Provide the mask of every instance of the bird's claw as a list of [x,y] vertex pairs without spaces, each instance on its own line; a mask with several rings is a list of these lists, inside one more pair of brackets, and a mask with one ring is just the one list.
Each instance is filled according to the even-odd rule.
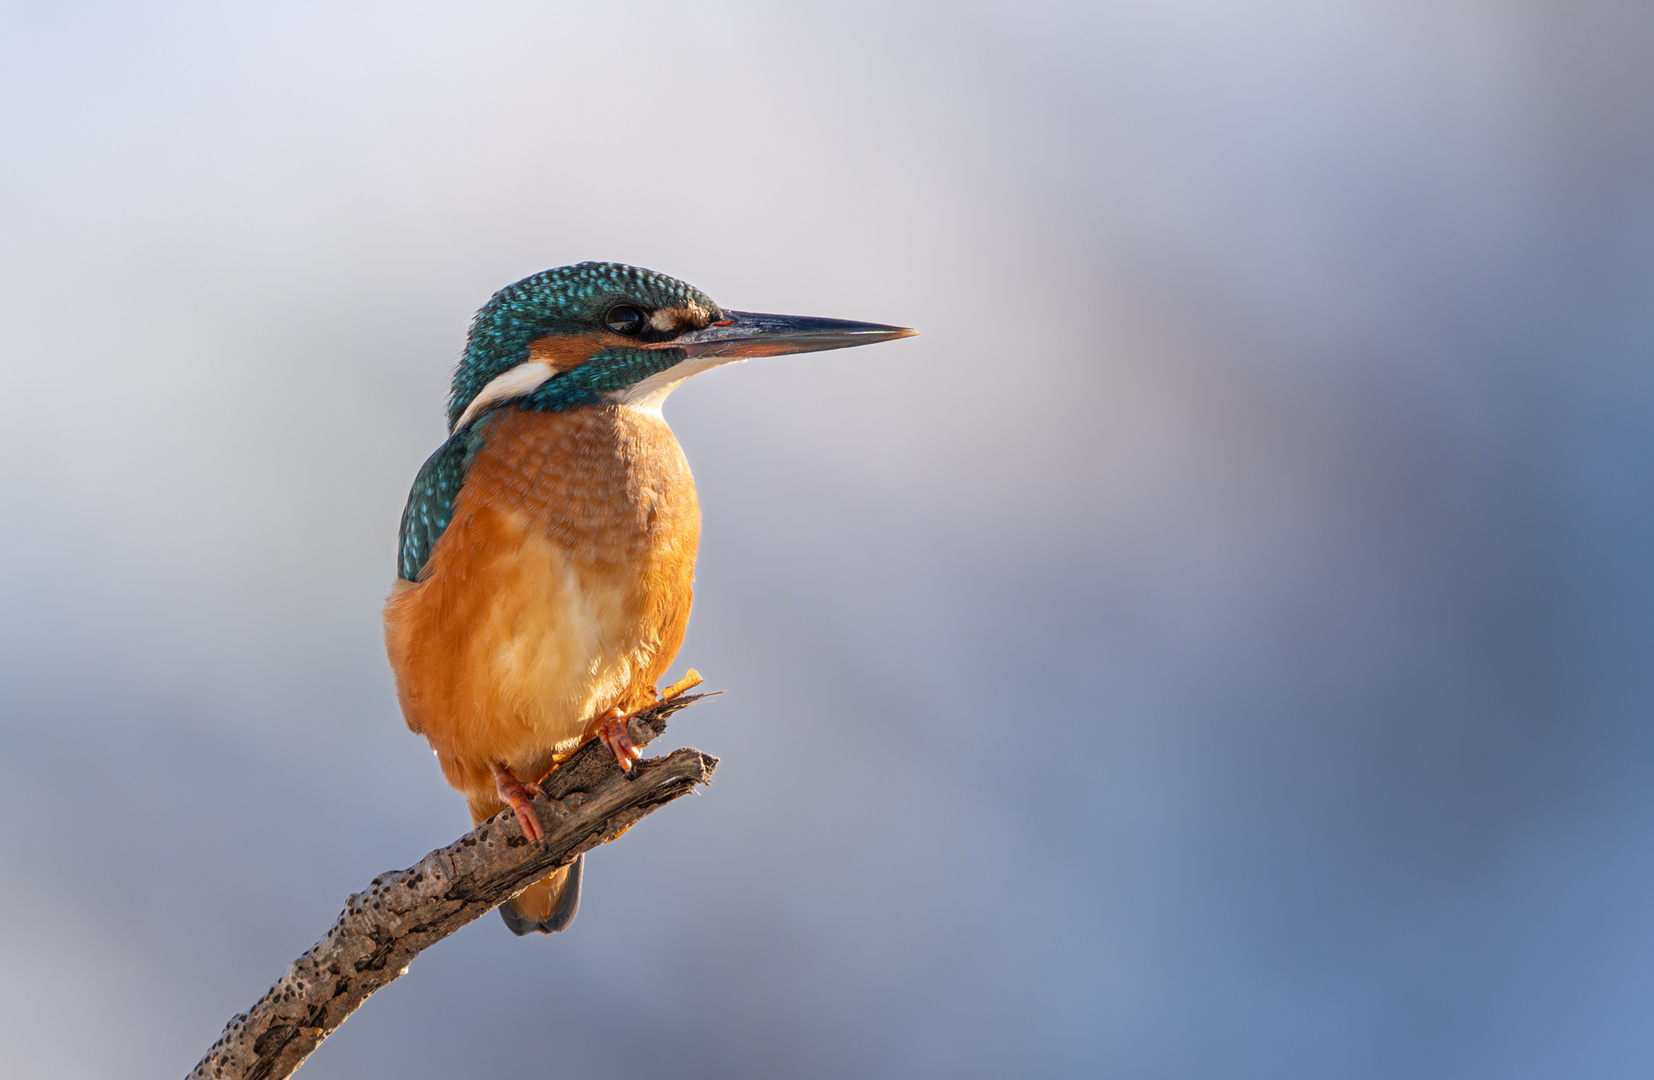
[[631,737],[628,724],[631,717],[616,707],[601,720],[597,734],[604,744],[611,751],[622,770],[630,772],[633,762],[641,757],[642,749]]
[[525,837],[532,842],[537,842],[544,838],[544,831],[530,800],[531,796],[545,794],[537,783],[527,783],[517,780],[506,765],[496,763],[491,766],[499,798],[515,812]]

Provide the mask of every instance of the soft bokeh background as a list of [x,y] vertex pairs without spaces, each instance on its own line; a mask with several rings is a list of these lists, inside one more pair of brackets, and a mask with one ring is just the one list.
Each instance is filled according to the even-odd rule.
[[441,397],[469,315],[496,287],[548,266],[599,257],[677,273],[731,306],[911,323],[918,340],[725,369],[681,389],[667,409],[698,475],[706,521],[695,616],[682,657],[730,693],[681,717],[672,735],[723,757],[718,785],[591,856],[585,905],[571,934],[519,942],[490,917],[435,948],[320,1049],[304,1076],[1085,1077],[1648,1077],[1654,1048],[1654,7],[1608,0],[1093,0],[1087,3],[13,3],[0,16],[0,797],[0,1045],[12,1077],[176,1076],[331,922],[347,892],[459,835],[466,813],[396,712],[377,627],[406,486],[441,434]]

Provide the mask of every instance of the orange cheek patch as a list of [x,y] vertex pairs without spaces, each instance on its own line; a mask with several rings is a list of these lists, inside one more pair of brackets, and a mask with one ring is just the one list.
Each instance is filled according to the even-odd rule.
[[583,365],[599,352],[616,348],[638,348],[639,341],[606,330],[578,335],[550,335],[531,341],[529,348],[529,359],[546,364],[557,374]]

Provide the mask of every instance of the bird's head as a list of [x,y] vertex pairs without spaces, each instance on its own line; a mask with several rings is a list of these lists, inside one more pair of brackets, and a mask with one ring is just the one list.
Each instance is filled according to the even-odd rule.
[[453,383],[448,412],[450,430],[456,430],[505,401],[522,400],[549,410],[589,404],[626,403],[652,410],[683,380],[708,368],[744,358],[840,348],[909,336],[916,332],[907,328],[834,319],[748,313],[723,309],[694,287],[659,273],[622,264],[589,262],[545,271],[501,289],[477,313]]

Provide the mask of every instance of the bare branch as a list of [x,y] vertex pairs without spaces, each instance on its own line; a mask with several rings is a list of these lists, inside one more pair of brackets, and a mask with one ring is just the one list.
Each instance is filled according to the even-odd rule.
[[[446,848],[432,852],[413,867],[379,875],[366,891],[351,896],[337,922],[324,938],[290,965],[280,979],[247,1013],[236,1015],[189,1077],[219,1080],[280,1080],[292,1074],[311,1052],[375,991],[402,975],[419,952],[483,915],[560,865],[615,837],[652,811],[709,781],[717,760],[690,748],[636,763],[630,775],[622,773],[608,749],[593,739],[543,783],[546,795],[532,800],[547,833],[540,845],[526,841],[513,812],[502,812]],[[645,711],[630,721],[631,736],[641,746],[660,736],[671,713],[707,695],[684,695]]]

